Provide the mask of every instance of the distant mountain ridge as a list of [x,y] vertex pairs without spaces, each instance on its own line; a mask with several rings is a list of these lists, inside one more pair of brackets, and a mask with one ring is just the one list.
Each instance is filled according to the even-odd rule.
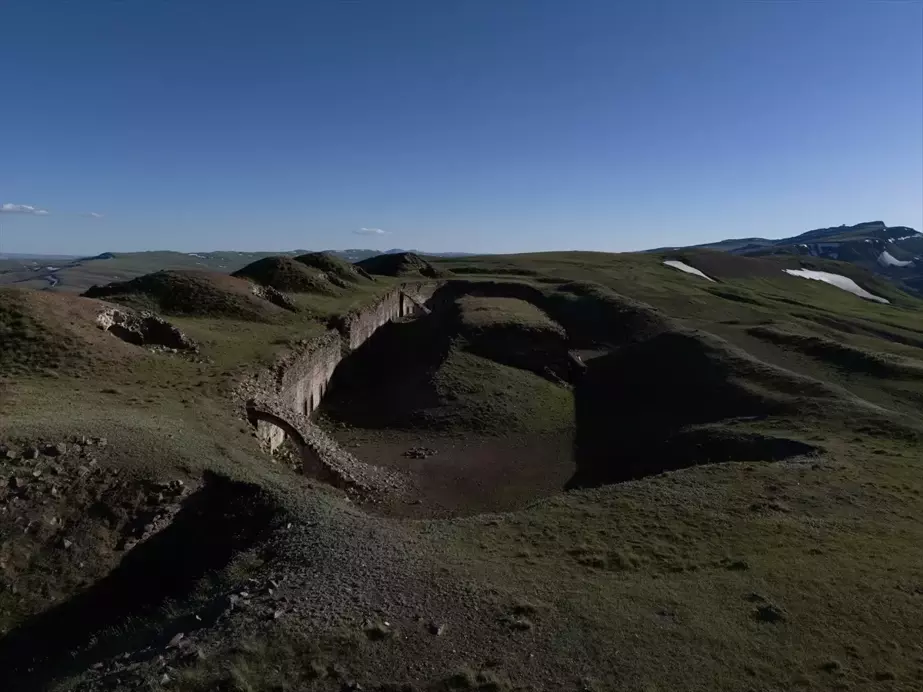
[[869,221],[850,226],[844,225],[811,230],[797,235],[779,239],[770,239],[756,237],[724,240],[679,248],[660,248],[656,251],[695,248],[716,250],[744,256],[761,256],[777,254],[788,254],[809,257],[818,257],[850,262],[889,279],[903,288],[923,293],[923,233],[906,226],[888,226],[882,221]]

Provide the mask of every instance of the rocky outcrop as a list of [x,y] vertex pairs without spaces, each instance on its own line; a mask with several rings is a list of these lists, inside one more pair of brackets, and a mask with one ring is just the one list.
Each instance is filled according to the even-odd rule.
[[251,284],[251,290],[254,295],[282,308],[293,312],[297,311],[297,307],[291,299],[282,292],[271,286],[267,286],[256,284]]
[[97,325],[102,329],[110,332],[127,342],[143,346],[156,346],[168,349],[187,351],[197,351],[197,344],[180,330],[165,320],[149,312],[136,313],[126,309],[112,307],[106,309],[97,316]]

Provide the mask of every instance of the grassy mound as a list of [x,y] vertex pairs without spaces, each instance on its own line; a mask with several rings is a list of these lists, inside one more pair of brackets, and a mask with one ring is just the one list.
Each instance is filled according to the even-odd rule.
[[408,276],[419,276],[429,278],[436,278],[448,275],[448,272],[437,268],[415,253],[405,252],[377,255],[358,262],[355,265],[371,274],[399,277]]
[[232,274],[232,276],[251,280],[264,286],[268,286],[284,292],[301,293],[316,293],[328,295],[336,295],[340,292],[325,276],[323,272],[309,269],[307,265],[287,257],[267,257],[249,264]]
[[[588,281],[554,281],[545,285],[509,280],[451,280],[444,283],[434,295],[433,303],[442,304],[463,299],[467,296],[494,299],[512,299],[532,305],[537,311],[546,315],[548,320],[563,327],[573,343],[586,346],[593,344],[622,345],[647,338],[670,327],[670,321],[661,313],[650,306],[617,293],[597,283]],[[482,314],[486,321],[513,321],[515,312],[522,323],[534,322],[536,313],[520,305],[515,310],[509,302],[504,310],[500,303],[491,308],[482,306]],[[469,310],[471,317],[475,320],[474,312]],[[504,317],[503,312],[511,313]]]
[[516,433],[546,433],[570,429],[573,424],[573,399],[570,391],[526,370],[501,364],[458,348],[452,348],[443,361],[431,369],[404,372],[400,378],[386,376],[364,381],[356,387],[342,386],[324,400],[324,412],[334,420],[371,428],[417,429],[444,432],[458,432],[497,435]]
[[126,282],[116,282],[103,286],[94,286],[83,294],[88,297],[104,299],[138,309],[151,310],[168,314],[215,317],[227,317],[249,321],[270,321],[285,313],[282,309],[254,295],[250,283],[245,280],[214,272],[187,270],[167,270],[148,274]]
[[816,335],[793,332],[765,325],[759,325],[746,329],[748,334],[782,347],[791,349],[829,363],[839,369],[851,372],[858,372],[877,377],[897,379],[923,379],[923,362],[874,352]]
[[459,300],[461,321],[464,328],[469,331],[482,331],[496,328],[513,327],[536,332],[545,332],[550,331],[563,336],[565,331],[536,306],[526,301],[514,298],[466,296]]
[[62,294],[7,288],[1,288],[0,293],[0,357],[0,376],[21,376],[51,373],[78,374],[90,368],[93,363],[112,364],[128,357],[137,356],[132,347],[97,329],[95,319],[104,306],[96,301]]
[[504,364],[525,369],[554,380],[571,380],[573,376],[573,362],[568,355],[568,338],[564,329],[533,304],[514,298],[466,296],[458,300],[459,332],[464,338],[467,350]]
[[365,280],[370,280],[371,276],[363,269],[331,254],[322,252],[314,252],[296,256],[294,260],[311,269],[323,272],[327,280],[340,287],[345,288],[352,284],[361,283]]
[[568,429],[573,426],[573,398],[569,390],[545,380],[526,370],[510,366],[458,349],[453,349],[432,376],[431,381],[437,403],[414,413],[431,428],[467,430],[500,435],[515,432],[542,433]]

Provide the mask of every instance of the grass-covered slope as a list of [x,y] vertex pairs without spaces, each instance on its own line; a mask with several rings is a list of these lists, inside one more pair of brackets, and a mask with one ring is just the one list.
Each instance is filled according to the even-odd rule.
[[524,369],[509,366],[455,347],[430,377],[436,403],[418,412],[426,425],[445,430],[467,430],[472,432],[503,435],[522,432],[541,434],[569,429],[573,424],[573,400],[571,392]]
[[125,360],[137,354],[136,349],[101,332],[95,324],[96,316],[105,306],[98,301],[54,294],[49,292],[3,287],[0,291],[0,341],[4,345],[0,349],[0,377],[13,378],[35,376],[57,377],[64,376],[85,376],[96,367],[106,368],[120,365]]

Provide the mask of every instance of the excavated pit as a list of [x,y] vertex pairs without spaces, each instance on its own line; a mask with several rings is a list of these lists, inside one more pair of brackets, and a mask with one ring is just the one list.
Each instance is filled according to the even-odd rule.
[[[413,475],[421,494],[413,511],[402,505],[390,509],[401,516],[449,516],[514,509],[532,500],[567,489],[620,482],[702,464],[736,461],[777,461],[820,451],[815,446],[750,429],[764,419],[798,412],[793,396],[823,395],[810,382],[786,379],[787,375],[741,354],[714,336],[677,329],[658,313],[592,285],[569,284],[550,294],[526,283],[450,282],[437,292],[430,303],[434,314],[412,322],[386,324],[338,366],[320,411],[342,444],[356,447],[359,458]],[[500,409],[484,401],[488,416],[458,429],[458,421],[467,415],[461,407],[479,391],[477,382],[461,382],[455,393],[439,389],[439,372],[461,352],[543,376],[573,397],[573,420],[569,429],[514,429],[503,431],[504,417],[489,414]],[[460,319],[459,300],[468,296],[513,298],[535,306],[564,328],[560,339],[552,332],[518,331],[508,325],[473,332]],[[559,440],[569,440],[565,459],[558,453],[541,456]],[[531,352],[523,346],[533,333],[541,337]],[[480,475],[481,482],[467,485],[465,475]],[[452,493],[467,495],[461,502],[451,498]],[[520,398],[525,407],[532,390]],[[416,449],[427,450],[420,461]]]
[[[44,690],[53,679],[89,668],[92,663],[127,652],[152,657],[178,632],[187,632],[209,624],[227,607],[226,600],[207,586],[210,577],[231,563],[238,554],[255,548],[267,534],[277,510],[272,502],[255,486],[207,473],[200,487],[181,499],[167,524],[127,551],[114,569],[73,596],[24,621],[0,639],[0,665],[7,688],[25,692]],[[121,505],[85,507],[85,511],[103,526],[115,522]],[[198,594],[194,610],[181,607],[194,593]]]

